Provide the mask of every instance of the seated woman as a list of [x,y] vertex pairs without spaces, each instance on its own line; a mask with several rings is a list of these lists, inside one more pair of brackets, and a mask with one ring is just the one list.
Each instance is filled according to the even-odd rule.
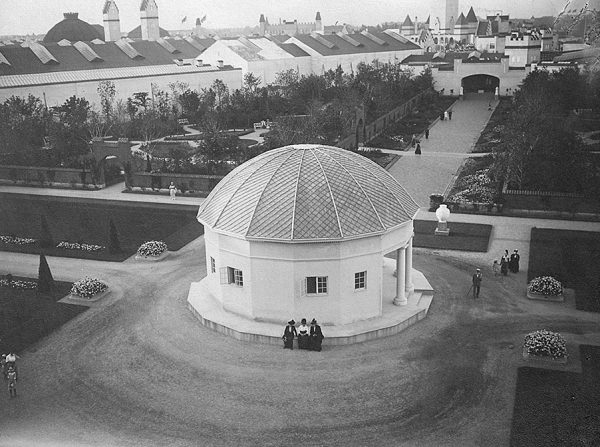
[[310,349],[309,330],[310,329],[307,325],[307,320],[304,318],[302,318],[300,326],[298,328],[298,347],[301,349]]

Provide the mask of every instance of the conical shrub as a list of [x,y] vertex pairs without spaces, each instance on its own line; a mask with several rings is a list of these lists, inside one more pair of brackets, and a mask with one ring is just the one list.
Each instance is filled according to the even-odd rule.
[[118,237],[118,233],[115,224],[111,218],[109,221],[109,227],[108,248],[110,253],[120,253],[121,251],[120,242]]
[[37,290],[42,293],[50,293],[54,286],[54,282],[53,277],[48,264],[44,255],[45,254],[40,254],[39,268],[38,273],[38,281]]

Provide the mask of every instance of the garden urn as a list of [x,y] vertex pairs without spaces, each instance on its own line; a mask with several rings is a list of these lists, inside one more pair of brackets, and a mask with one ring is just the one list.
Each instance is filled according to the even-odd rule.
[[435,235],[440,236],[449,236],[449,229],[447,223],[447,221],[450,215],[450,211],[446,204],[441,204],[435,213],[438,220],[437,228],[435,230]]

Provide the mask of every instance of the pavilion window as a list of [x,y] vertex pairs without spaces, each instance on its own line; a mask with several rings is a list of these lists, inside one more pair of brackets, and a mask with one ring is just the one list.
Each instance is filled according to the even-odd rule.
[[307,295],[316,294],[327,294],[328,290],[327,281],[328,277],[324,276],[305,277],[305,292]]
[[354,280],[354,286],[355,290],[361,290],[366,289],[366,283],[367,273],[368,272],[364,271],[363,272],[359,272],[355,273]]
[[219,269],[220,273],[220,284],[234,284],[238,286],[243,286],[243,274],[242,270],[231,267],[224,267]]
[[210,257],[211,273],[216,273],[216,266],[215,259],[212,257]]

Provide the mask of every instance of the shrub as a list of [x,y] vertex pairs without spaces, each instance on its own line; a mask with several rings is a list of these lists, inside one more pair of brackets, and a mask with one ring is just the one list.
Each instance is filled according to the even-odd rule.
[[142,244],[137,251],[138,255],[145,257],[157,257],[164,253],[168,248],[166,244],[162,241],[149,241]]
[[45,257],[43,254],[40,254],[39,263],[38,276],[37,291],[44,293],[49,293],[53,290],[54,282],[53,277]]
[[120,242],[118,236],[117,230],[112,219],[109,219],[109,240],[108,245],[110,253],[117,253],[121,252]]
[[74,283],[71,289],[71,294],[79,296],[87,299],[91,298],[95,295],[102,292],[108,288],[106,284],[95,278],[87,277]]
[[562,285],[559,281],[554,278],[550,276],[540,276],[542,277],[537,277],[532,280],[531,281],[528,286],[528,291],[532,293],[537,293],[545,295],[554,296],[560,295],[563,291]]
[[539,330],[526,335],[524,342],[524,347],[530,355],[548,356],[557,359],[566,357],[567,353],[566,348],[566,342],[562,336],[558,333],[551,332],[546,330]]

